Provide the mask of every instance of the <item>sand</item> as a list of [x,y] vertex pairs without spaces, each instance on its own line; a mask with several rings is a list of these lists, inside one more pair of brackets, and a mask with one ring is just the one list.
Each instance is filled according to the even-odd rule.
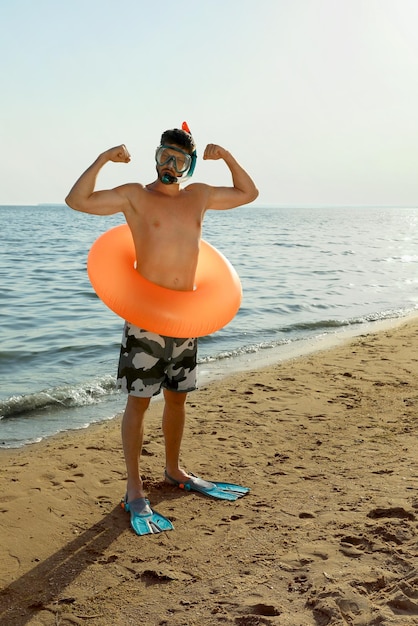
[[197,495],[163,484],[163,444],[160,426],[161,403],[155,402],[148,413],[142,470],[151,504],[174,522],[175,531],[138,538],[130,529],[128,515],[118,506],[125,487],[125,474],[120,442],[120,418],[80,431],[73,431],[18,450],[1,450],[0,520],[1,526],[0,571],[0,624],[10,626],[90,625],[95,626],[262,624],[294,626],[418,624],[418,485],[416,420],[418,397],[418,321],[414,319],[389,330],[360,336],[337,347],[217,381],[190,395],[182,458],[184,467],[203,477],[240,483],[252,488],[250,494],[232,504]]

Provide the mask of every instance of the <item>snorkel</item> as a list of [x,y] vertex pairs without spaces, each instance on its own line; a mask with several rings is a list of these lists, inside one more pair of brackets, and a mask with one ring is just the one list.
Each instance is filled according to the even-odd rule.
[[177,183],[178,181],[178,177],[176,177],[168,173],[164,173],[161,177],[160,179],[162,183],[167,185],[170,184]]
[[[168,146],[160,145],[156,151],[156,161],[158,167],[169,163],[173,168],[178,176],[175,176],[169,172],[165,172],[161,176],[159,173],[159,178],[163,184],[169,185],[170,184],[180,184],[184,182],[193,175],[196,164],[197,156],[196,150],[195,148],[191,154],[189,152],[185,152],[178,147],[166,145]],[[175,153],[178,152],[179,156],[183,154],[183,158],[189,160],[190,164],[185,171],[177,169],[177,163],[176,154],[168,154],[165,160],[161,163],[159,159],[161,152],[165,148]],[[187,122],[182,122],[182,130],[192,136],[189,128]]]

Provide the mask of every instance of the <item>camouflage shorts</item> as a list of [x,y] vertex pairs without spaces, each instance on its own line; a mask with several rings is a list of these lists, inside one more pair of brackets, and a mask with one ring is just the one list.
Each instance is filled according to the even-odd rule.
[[119,360],[117,380],[117,386],[124,392],[137,397],[150,397],[158,394],[162,387],[172,391],[183,392],[188,392],[197,388],[197,338],[173,338],[159,335],[139,328],[126,322],[124,329]]

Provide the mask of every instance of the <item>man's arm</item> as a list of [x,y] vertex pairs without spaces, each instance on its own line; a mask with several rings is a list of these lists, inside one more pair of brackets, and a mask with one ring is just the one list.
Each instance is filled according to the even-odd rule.
[[252,179],[232,155],[232,154],[220,146],[213,144],[209,144],[206,148],[203,157],[206,160],[214,160],[223,159],[232,174],[233,187],[212,187],[211,190],[207,208],[220,210],[233,208],[251,202],[257,198],[259,192]]
[[97,177],[102,167],[110,161],[128,163],[130,160],[130,156],[125,146],[121,145],[110,149],[101,154],[94,162],[81,176],[74,185],[64,201],[73,209],[83,212],[100,215],[109,215],[126,210],[129,206],[129,200],[125,192],[126,185],[114,189],[94,192]]

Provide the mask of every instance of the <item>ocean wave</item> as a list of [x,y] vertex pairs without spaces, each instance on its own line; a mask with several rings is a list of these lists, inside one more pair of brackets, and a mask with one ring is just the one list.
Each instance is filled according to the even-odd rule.
[[378,312],[374,312],[360,316],[348,319],[323,319],[315,321],[298,322],[287,326],[281,329],[281,332],[294,334],[298,331],[308,333],[317,331],[322,333],[330,330],[343,328],[349,326],[354,326],[372,322],[376,322],[404,317],[415,310],[417,307],[408,307],[400,309],[389,309]]
[[0,419],[21,416],[28,413],[42,411],[52,407],[55,410],[85,406],[98,403],[104,398],[116,392],[116,383],[114,377],[107,375],[96,380],[74,386],[61,386],[25,395],[17,395],[0,401]]
[[299,322],[278,328],[280,329],[270,329],[274,336],[269,340],[242,345],[238,348],[208,355],[198,359],[200,364],[211,363],[228,359],[239,358],[248,354],[256,353],[262,350],[266,350],[280,348],[280,346],[287,345],[309,338],[316,337],[320,337],[327,334],[337,333],[347,328],[358,327],[375,322],[382,322],[386,320],[403,318],[417,310],[418,306],[399,309],[390,309],[348,319],[321,319],[314,321]]

